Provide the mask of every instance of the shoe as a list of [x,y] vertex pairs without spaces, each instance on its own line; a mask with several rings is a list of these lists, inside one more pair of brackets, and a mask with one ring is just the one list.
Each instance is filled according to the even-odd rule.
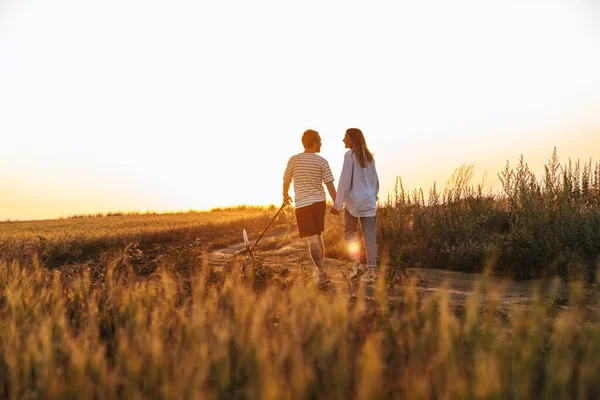
[[349,275],[350,280],[351,279],[355,279],[359,277],[360,275],[364,273],[364,270],[360,263],[357,263],[352,270]]
[[316,279],[316,283],[319,288],[321,288],[325,286],[330,283],[330,281],[326,273],[324,273],[320,275],[317,275]]
[[370,271],[363,275],[363,276],[361,279],[362,282],[367,284],[375,282],[377,277],[375,273]]

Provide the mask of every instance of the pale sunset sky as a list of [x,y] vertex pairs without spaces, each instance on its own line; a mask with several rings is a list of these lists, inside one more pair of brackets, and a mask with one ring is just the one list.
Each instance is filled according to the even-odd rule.
[[141,210],[173,211],[242,204],[280,204],[283,171],[290,156],[302,150],[301,133],[309,127],[322,133],[322,154],[329,162],[337,182],[345,150],[342,140],[346,127],[361,127],[376,158],[384,199],[399,175],[407,188],[442,186],[461,163],[476,163],[476,178],[487,171],[489,187],[508,159],[514,165],[522,153],[534,171],[540,172],[555,145],[563,162],[571,157],[600,162],[600,0],[444,1],[310,1],[294,2],[284,1],[0,0],[0,220],[53,218],[82,213]]

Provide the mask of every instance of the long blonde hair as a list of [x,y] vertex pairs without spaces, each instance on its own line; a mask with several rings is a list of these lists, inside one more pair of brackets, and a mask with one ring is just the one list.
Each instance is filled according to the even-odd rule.
[[374,161],[374,156],[372,152],[368,149],[363,133],[360,129],[356,128],[350,128],[345,131],[351,141],[353,146],[353,152],[362,168],[366,168],[368,164]]

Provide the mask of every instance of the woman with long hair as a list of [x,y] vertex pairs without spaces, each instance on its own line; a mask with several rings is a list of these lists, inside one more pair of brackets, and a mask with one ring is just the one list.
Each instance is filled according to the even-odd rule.
[[350,278],[357,278],[360,273],[364,272],[360,260],[360,247],[358,241],[358,234],[359,224],[365,244],[368,272],[363,276],[362,281],[368,283],[374,282],[376,278],[377,256],[376,229],[376,217],[379,182],[373,154],[368,148],[362,130],[355,128],[348,128],[343,139],[345,146],[348,150],[344,157],[344,162],[337,190],[336,200],[331,210],[332,214],[338,215],[344,205],[344,236],[350,255],[354,262],[354,267],[350,274]]

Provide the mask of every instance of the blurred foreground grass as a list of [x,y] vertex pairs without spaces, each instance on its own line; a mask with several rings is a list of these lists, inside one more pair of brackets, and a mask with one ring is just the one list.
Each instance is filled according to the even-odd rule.
[[337,296],[317,291],[311,284],[298,283],[283,290],[271,285],[256,287],[250,278],[242,279],[235,268],[226,268],[216,276],[206,261],[195,267],[188,280],[181,280],[169,264],[161,264],[152,276],[142,279],[121,261],[111,261],[93,271],[82,267],[78,276],[68,281],[61,280],[60,270],[48,270],[35,261],[30,265],[0,263],[0,397],[13,399],[34,398],[324,398],[341,399],[406,398],[417,399],[442,398],[543,398],[586,399],[599,397],[598,372],[600,368],[600,314],[596,300],[586,296],[581,283],[572,283],[568,305],[559,305],[553,293],[533,293],[532,307],[505,311],[493,289],[480,281],[464,309],[452,309],[447,293],[441,291],[422,304],[412,281],[403,293],[401,304],[387,305],[386,287],[381,279],[374,298]]

